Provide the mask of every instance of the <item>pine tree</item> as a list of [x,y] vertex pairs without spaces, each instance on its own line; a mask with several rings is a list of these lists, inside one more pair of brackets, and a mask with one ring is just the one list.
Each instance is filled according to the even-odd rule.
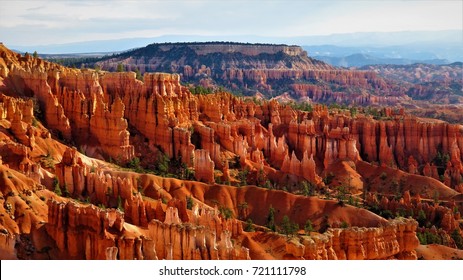
[[281,225],[281,230],[286,236],[290,236],[294,235],[297,231],[298,229],[298,225],[290,220],[288,216],[285,215],[283,218]]
[[186,205],[187,209],[192,210],[192,209],[194,205],[194,204],[193,200],[191,196],[192,195],[186,197]]
[[267,227],[273,231],[276,231],[275,220],[275,209],[271,206],[270,205],[269,212],[269,213],[267,217]]
[[122,63],[119,63],[117,66],[117,72],[123,72],[124,71],[124,67]]
[[248,232],[254,232],[254,227],[252,219],[248,219],[246,222],[245,231]]
[[306,233],[307,234],[308,234],[312,231],[314,230],[313,227],[312,223],[310,219],[307,219],[306,223],[305,224],[304,229]]
[[142,81],[143,81],[143,76],[142,76],[140,71],[137,67],[135,71],[136,75],[136,79]]

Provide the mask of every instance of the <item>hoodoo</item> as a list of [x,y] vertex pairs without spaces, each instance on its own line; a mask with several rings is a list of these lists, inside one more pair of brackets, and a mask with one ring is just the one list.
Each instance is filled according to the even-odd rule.
[[[73,69],[30,56],[22,56],[0,44],[0,258],[5,259],[404,259],[417,259],[416,249],[424,237],[437,236],[444,246],[456,248],[462,235],[459,223],[462,209],[463,143],[463,126],[430,119],[417,118],[403,111],[383,110],[377,117],[362,109],[356,111],[313,104],[311,110],[299,110],[292,104],[234,96],[224,91],[208,94],[193,94],[180,80],[205,73],[235,83],[255,82],[267,86],[281,78],[305,78],[335,80],[340,84],[362,83],[371,88],[383,87],[382,81],[368,72],[345,72],[309,58],[299,47],[279,46],[192,44],[154,44],[145,49],[155,53],[177,51],[193,52],[197,57],[193,64],[183,66],[182,74],[144,73],[142,81],[132,72],[111,73],[103,70]],[[225,69],[199,67],[202,57],[218,53],[225,58],[242,57],[240,67]],[[280,55],[302,68],[277,70],[267,55]],[[246,70],[241,66],[251,57],[258,59],[263,66],[261,70]],[[312,98],[322,92],[300,85],[293,88],[298,91],[313,91]],[[119,62],[114,59],[103,63],[103,69],[110,69]],[[131,55],[126,62],[135,67],[138,61]]]

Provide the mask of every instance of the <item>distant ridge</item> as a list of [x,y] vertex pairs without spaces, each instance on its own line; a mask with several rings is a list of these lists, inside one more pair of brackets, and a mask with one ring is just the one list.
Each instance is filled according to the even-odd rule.
[[385,58],[377,57],[372,55],[360,53],[356,53],[351,55],[341,57],[331,56],[314,56],[314,58],[321,60],[334,66],[341,67],[360,67],[368,65],[383,65],[387,64],[396,65],[410,65],[416,63],[420,63],[433,64],[438,65],[449,64],[449,61],[445,59],[433,59],[423,60],[403,58]]
[[197,41],[186,42],[188,41],[184,42],[164,42],[158,43],[158,42],[147,45],[146,47],[148,47],[152,45],[235,45],[256,46],[286,46],[299,47],[296,45],[281,44],[273,43],[252,43],[248,42],[228,41],[203,41],[205,42]]
[[[79,63],[75,60],[63,61],[72,63],[76,67],[95,67],[107,71],[133,71],[142,74],[146,72],[163,72],[179,74],[184,83],[211,89],[223,87],[235,93],[247,95],[262,94],[268,98],[289,94],[295,99],[311,99],[318,102],[326,102],[361,103],[370,102],[369,95],[388,95],[393,94],[387,83],[370,71],[353,71],[336,68],[326,63],[310,57],[302,47],[294,45],[258,43],[215,42],[183,42],[179,43],[153,43],[144,47],[97,59],[88,59]],[[394,99],[387,99],[394,103]]]
[[[457,76],[459,64],[439,67],[421,66],[410,65],[404,73],[402,68],[392,67],[380,68],[381,61],[367,54],[357,54],[349,58],[378,65],[357,70],[337,68],[309,56],[305,50],[299,46],[282,44],[222,42],[205,42],[153,43],[143,47],[103,57],[86,57],[56,58],[56,62],[79,68],[97,68],[107,71],[136,71],[140,80],[145,72],[162,72],[178,74],[183,82],[191,87],[200,87],[199,92],[206,92],[222,88],[238,94],[305,101],[327,103],[366,105],[376,104],[387,105],[413,103],[411,99],[428,100],[449,104],[463,102],[461,96],[461,75]],[[404,84],[404,79],[407,73],[421,72],[425,68],[428,74]],[[435,80],[423,80],[428,76],[438,78]],[[393,58],[382,62],[402,60]],[[445,73],[451,76],[445,78]],[[447,79],[447,83],[441,82]]]
[[291,56],[299,56],[304,57],[308,54],[301,47],[294,45],[259,43],[253,43],[231,42],[212,41],[210,42],[190,42],[168,43],[156,43],[150,44],[143,48],[132,49],[118,54],[120,56],[133,55],[138,57],[142,55],[150,55],[150,52],[160,51],[165,52],[172,50],[172,49],[187,48],[194,51],[198,55],[204,55],[214,53],[220,53],[224,54],[229,53],[239,53],[246,55],[254,56],[265,53],[270,54],[274,54],[281,52]]
[[[130,38],[92,41],[76,42],[59,44],[39,45],[15,45],[4,42],[9,48],[31,53],[35,51],[50,54],[104,52],[120,52],[130,49],[142,47],[152,43],[173,42],[202,42],[227,41],[257,43],[283,44],[305,46],[334,45],[340,47],[354,47],[358,48],[373,47],[379,48],[392,47],[398,47],[400,48],[412,45],[414,50],[421,52],[430,50],[434,53],[450,48],[453,48],[448,55],[452,57],[461,57],[461,47],[463,43],[463,36],[461,30],[440,30],[438,31],[414,31],[392,32],[364,32],[326,35],[317,35],[286,37],[278,37],[251,35],[238,35],[232,36],[226,35],[213,35],[209,36],[199,35],[165,35],[157,37],[141,38]],[[343,55],[352,54],[356,52],[351,52]],[[447,57],[441,57],[451,60]]]

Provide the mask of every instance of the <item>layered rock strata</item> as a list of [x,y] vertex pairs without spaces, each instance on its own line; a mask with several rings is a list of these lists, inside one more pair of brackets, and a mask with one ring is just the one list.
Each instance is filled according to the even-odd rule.
[[[135,73],[109,73],[101,71],[70,69],[29,56],[22,56],[8,50],[2,45],[0,51],[0,190],[5,201],[0,208],[6,214],[1,223],[2,257],[37,257],[29,243],[42,248],[50,247],[49,256],[74,259],[241,259],[255,258],[362,259],[414,258],[416,223],[411,220],[387,221],[371,212],[328,199],[299,196],[282,191],[246,186],[239,188],[214,183],[218,177],[231,184],[267,184],[280,189],[306,180],[330,194],[341,180],[328,183],[329,172],[343,165],[349,185],[353,178],[359,181],[356,192],[373,191],[389,194],[396,178],[398,187],[412,189],[426,199],[432,198],[433,191],[442,191],[437,199],[455,200],[455,207],[459,208],[463,165],[463,126],[414,117],[386,110],[381,120],[360,112],[355,118],[348,110],[329,111],[325,106],[314,106],[311,112],[300,111],[274,100],[258,102],[226,93],[195,95],[181,85],[179,75],[160,73],[145,74],[142,81],[137,80]],[[105,159],[121,164],[136,162],[136,156],[148,167],[159,160],[151,155],[160,153],[194,170],[195,179],[204,183],[164,178],[127,171],[94,158]],[[285,214],[302,228],[309,218],[318,230],[329,225],[335,227],[322,234],[301,235],[293,242],[278,234],[265,232],[245,233],[240,220],[250,219],[260,226],[266,226],[269,207],[277,208],[276,223],[280,224]],[[431,209],[423,204],[421,208],[428,215],[442,216],[442,226],[449,231],[457,229],[456,216],[446,208]],[[390,201],[382,201],[386,210],[403,206]],[[334,226],[346,221],[352,228],[340,229]],[[28,242],[12,237],[27,235],[34,237]],[[271,246],[273,254],[261,255]],[[275,240],[275,243],[263,244],[265,240]],[[78,147],[69,148],[64,143]]]

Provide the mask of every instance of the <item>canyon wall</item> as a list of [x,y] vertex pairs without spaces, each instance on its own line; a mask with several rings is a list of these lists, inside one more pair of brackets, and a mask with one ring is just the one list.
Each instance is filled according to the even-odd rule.
[[330,103],[334,102],[359,105],[380,104],[380,105],[408,103],[412,100],[406,94],[406,89],[399,86],[394,82],[384,80],[373,71],[339,69],[307,56],[307,52],[298,46],[255,44],[223,43],[179,43],[153,44],[108,58],[104,57],[97,62],[89,66],[93,67],[97,65],[103,69],[113,71],[122,65],[127,71],[156,72],[178,73],[184,81],[207,87],[225,87],[231,90],[253,95],[262,93],[268,97],[274,97],[288,92],[291,99],[307,100]]
[[[202,164],[206,159],[195,160],[195,156],[208,157],[194,150],[206,149],[215,169],[223,170],[226,161],[231,161],[233,154],[239,157],[242,163],[248,161],[266,165],[287,173],[303,177],[316,184],[320,183],[321,170],[337,160],[363,160],[387,166],[396,166],[408,172],[410,160],[416,160],[417,172],[423,175],[429,175],[427,164],[437,164],[434,160],[438,155],[449,154],[446,166],[439,166],[440,174],[447,178],[445,184],[453,188],[459,185],[463,171],[462,159],[463,139],[463,129],[461,125],[414,118],[403,114],[394,115],[390,112],[384,121],[365,116],[352,117],[349,113],[332,114],[324,107],[316,107],[312,113],[304,113],[273,101],[265,102],[259,105],[225,93],[206,96],[196,96],[180,85],[178,75],[161,73],[145,74],[143,82],[137,80],[134,73],[100,73],[68,69],[39,60],[19,58],[5,52],[8,73],[3,82],[7,87],[24,87],[23,94],[34,94],[39,100],[52,99],[42,105],[46,124],[60,132],[65,139],[71,137],[76,146],[93,151],[93,155],[128,162],[137,154],[141,155],[150,151],[159,151],[171,158],[178,158],[188,166],[198,168],[198,176],[209,182],[213,181],[210,165]],[[130,138],[129,125],[133,132],[143,139],[144,144],[135,146]],[[312,171],[302,174],[305,168]],[[22,137],[24,143],[29,140]]]
[[[396,184],[413,190],[424,199],[431,200],[433,191],[440,190],[440,199],[455,200],[455,207],[460,208],[463,170],[463,126],[386,111],[379,119],[361,112],[355,116],[347,110],[331,110],[318,104],[311,112],[296,110],[275,100],[258,102],[224,92],[206,95],[195,95],[182,85],[178,74],[146,73],[141,82],[133,72],[121,73],[71,69],[28,56],[17,55],[0,45],[0,190],[12,206],[2,205],[2,212],[9,215],[2,220],[1,244],[6,258],[25,257],[13,250],[12,242],[28,248],[30,244],[14,238],[31,235],[34,246],[47,239],[41,248],[50,247],[49,257],[76,259],[244,259],[255,258],[316,259],[415,259],[417,223],[410,219],[388,221],[365,209],[344,204],[328,197],[320,198],[291,194],[288,190],[301,194],[298,184],[303,181],[326,194],[337,194],[337,187],[357,182],[355,194],[373,191],[391,194],[394,178],[406,178]],[[266,231],[244,232],[242,221],[249,218],[258,226],[266,226],[269,207],[277,208],[276,220],[279,224],[286,215],[301,228],[309,218],[322,233],[299,235],[292,242],[280,234]],[[194,171],[195,181],[162,178],[148,173],[150,167],[160,162],[159,154]],[[456,229],[455,217],[442,208],[425,214],[443,215],[447,230]],[[333,69],[324,73],[347,83],[359,83],[368,72],[355,74],[351,81],[343,81]],[[274,247],[276,253],[268,255],[257,253]],[[343,221],[351,225],[346,230],[338,227]],[[390,202],[384,202],[384,209],[393,209]],[[333,227],[327,231],[321,230],[323,226]],[[326,180],[332,173],[335,181]],[[193,201],[187,206],[188,196]]]

